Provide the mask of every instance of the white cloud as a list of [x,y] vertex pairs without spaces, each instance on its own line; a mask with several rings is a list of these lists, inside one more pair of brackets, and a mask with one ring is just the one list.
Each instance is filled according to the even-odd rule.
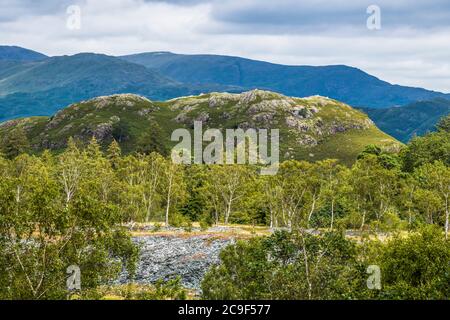
[[[38,7],[35,2],[27,0],[0,1],[0,43],[23,46],[51,55],[72,54],[80,52],[98,52],[115,55],[162,50],[183,53],[210,53],[235,55],[287,64],[315,65],[344,64],[360,68],[386,81],[450,92],[450,31],[449,6],[443,0],[427,1],[379,1],[382,11],[382,31],[370,31],[365,28],[367,14],[365,10],[370,1],[360,0],[353,2],[337,0],[317,5],[317,1],[282,0],[278,1],[250,0],[225,0],[221,1],[185,0],[166,1],[120,0],[40,1]],[[65,9],[70,4],[80,5],[82,12],[82,30],[69,30],[65,27],[67,16]]]

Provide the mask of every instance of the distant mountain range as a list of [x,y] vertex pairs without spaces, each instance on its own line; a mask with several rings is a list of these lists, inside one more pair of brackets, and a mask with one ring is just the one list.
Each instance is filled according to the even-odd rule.
[[420,101],[412,103],[402,107],[395,107],[384,109],[364,109],[364,110],[380,129],[401,141],[406,142],[410,140],[414,136],[420,136],[434,130],[434,127],[439,120],[450,113],[450,100],[439,98],[427,101]]
[[0,120],[37,115],[50,115],[69,104],[98,96],[120,93],[133,93],[142,95],[155,100],[161,100],[209,91],[234,90],[227,86],[203,86],[187,85],[171,79],[154,70],[114,57],[105,55],[88,53],[81,53],[71,56],[50,57],[43,60],[29,61],[23,61],[4,59],[0,61]]
[[[212,55],[182,55],[165,52],[144,53],[119,57],[114,57],[100,54],[84,53],[71,56],[49,57],[31,50],[18,47],[0,46],[0,121],[20,117],[39,115],[51,115],[66,105],[98,96],[120,93],[132,93],[141,95],[153,100],[161,100],[216,91],[238,93],[258,88],[277,92],[290,96],[303,97],[317,95],[329,97],[359,108],[363,108],[377,121],[387,122],[383,111],[373,112],[367,108],[391,108],[426,100],[441,99],[450,99],[450,95],[420,88],[405,87],[388,83],[355,68],[341,65],[316,67],[310,66],[288,66],[236,57]],[[404,134],[400,123],[393,119],[389,125],[389,130],[396,137],[403,141],[408,134]],[[420,128],[414,127],[407,129],[413,132],[421,132],[432,129],[435,120]],[[421,117],[426,117],[427,110],[423,108]],[[395,109],[397,113],[407,109],[407,108]],[[414,118],[414,114],[409,113],[408,118]],[[416,123],[411,119],[411,127]]]
[[120,57],[127,61],[140,64],[158,71],[166,76],[184,83],[205,84],[217,84],[241,87],[247,90],[256,88],[270,90],[291,96],[303,97],[317,95],[329,97],[346,103],[355,107],[384,108],[403,105],[419,100],[425,100],[437,97],[450,97],[443,93],[417,88],[408,87],[390,84],[355,68],[342,65],[328,66],[291,66],[275,64],[236,57],[213,55],[183,55],[166,52],[153,52]]
[[48,56],[38,52],[16,46],[0,46],[0,59],[3,60],[29,61],[33,61],[42,60],[48,57]]

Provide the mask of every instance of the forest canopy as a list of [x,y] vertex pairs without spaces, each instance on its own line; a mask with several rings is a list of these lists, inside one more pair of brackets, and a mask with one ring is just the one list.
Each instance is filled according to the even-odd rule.
[[[130,223],[155,221],[188,229],[194,221],[204,226],[221,223],[265,225],[275,230],[289,230],[226,248],[221,255],[222,264],[210,270],[204,281],[204,295],[208,298],[444,298],[449,296],[441,279],[448,279],[449,245],[448,240],[450,183],[450,133],[447,118],[441,121],[436,132],[414,139],[399,153],[387,153],[374,146],[368,146],[351,167],[345,166],[332,159],[315,162],[289,160],[281,163],[278,175],[261,177],[255,165],[179,165],[151,149],[144,149],[139,153],[123,155],[116,140],[104,151],[94,138],[85,146],[70,138],[66,151],[57,154],[46,151],[41,154],[28,154],[29,147],[25,135],[19,130],[12,132],[3,145],[0,164],[0,298],[48,299],[65,297],[66,267],[74,264],[84,268],[84,288],[95,288],[114,279],[124,267],[134,274],[138,253],[126,225]],[[362,281],[365,270],[354,241],[341,236],[343,229],[371,234],[407,232],[408,238],[395,238],[386,244],[372,245],[372,256],[386,270],[390,270],[385,296],[368,295],[351,287],[351,283]],[[407,267],[414,253],[420,278]],[[318,263],[315,271],[304,264],[306,257]],[[297,274],[306,279],[305,283],[292,282],[289,277]],[[234,262],[243,273],[234,276],[229,264]],[[305,230],[321,230],[319,237],[306,234]],[[321,260],[321,247],[333,250]],[[264,278],[276,269],[279,276],[270,279]],[[267,260],[267,253],[276,251],[275,260]],[[441,257],[431,265],[430,257]],[[225,292],[216,290],[226,283]],[[291,256],[301,251],[307,256]],[[435,246],[430,252],[425,246]],[[262,282],[253,283],[260,276]],[[294,259],[291,265],[285,261]],[[280,245],[282,252],[275,250]],[[343,265],[347,266],[335,273]]]

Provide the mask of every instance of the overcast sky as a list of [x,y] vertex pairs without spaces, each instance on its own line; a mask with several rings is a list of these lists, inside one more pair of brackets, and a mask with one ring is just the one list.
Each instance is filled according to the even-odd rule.
[[[404,85],[418,86],[450,93],[450,0],[281,0],[57,0],[0,0],[0,44],[21,46],[52,55],[74,54],[80,52],[95,52],[116,55],[153,51],[170,51],[178,53],[205,53],[235,55],[285,64],[316,65],[345,64],[360,68],[384,80]],[[377,5],[381,11],[381,30],[371,30],[367,28],[367,8],[371,5]],[[67,21],[74,16],[67,13],[67,8],[72,5],[78,5],[81,11],[81,29],[67,28]]]

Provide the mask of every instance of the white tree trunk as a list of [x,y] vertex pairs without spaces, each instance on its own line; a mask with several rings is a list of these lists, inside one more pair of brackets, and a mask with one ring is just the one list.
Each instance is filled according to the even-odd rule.
[[232,201],[230,200],[227,205],[226,213],[225,218],[225,224],[228,224],[229,217],[231,212],[231,205]]
[[171,173],[169,177],[169,183],[167,197],[167,202],[165,216],[165,224],[167,228],[169,225],[169,214],[171,198],[171,194],[173,178],[173,173]]
[[309,228],[309,224],[315,209],[316,199],[314,195],[313,200],[313,201],[311,209],[308,216],[308,219],[307,224]]

